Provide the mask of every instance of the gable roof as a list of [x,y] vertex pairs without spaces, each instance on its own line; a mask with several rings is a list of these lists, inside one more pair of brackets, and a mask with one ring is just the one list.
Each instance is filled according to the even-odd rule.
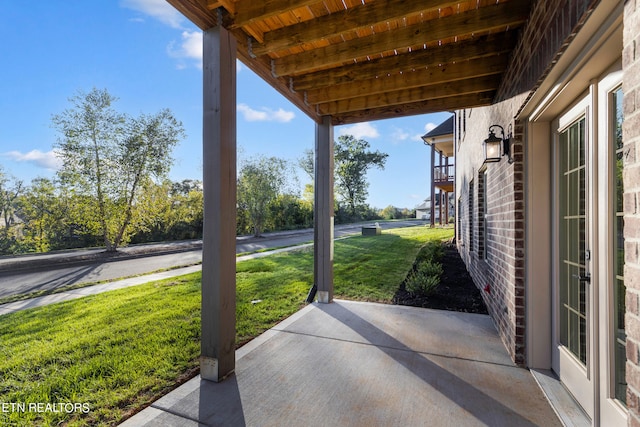
[[453,115],[436,127],[427,133],[422,137],[423,139],[428,138],[436,137],[446,135],[452,135],[454,128],[454,117]]

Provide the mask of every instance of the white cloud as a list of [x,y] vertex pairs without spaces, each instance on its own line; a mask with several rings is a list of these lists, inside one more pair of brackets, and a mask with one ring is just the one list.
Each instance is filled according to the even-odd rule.
[[259,121],[272,121],[284,123],[290,122],[295,116],[294,112],[286,111],[281,108],[277,110],[273,110],[266,107],[261,107],[260,110],[256,110],[242,103],[237,105],[237,110],[243,114],[245,120],[250,122]]
[[401,143],[407,140],[411,135],[404,130],[400,128],[394,128],[392,133],[391,134],[391,142],[396,145]]
[[425,133],[427,133],[436,128],[439,125],[430,122],[425,125]]
[[39,150],[33,150],[26,153],[22,153],[16,150],[1,154],[3,156],[18,162],[25,162],[34,164],[37,166],[50,170],[56,170],[60,168],[62,164],[61,159],[57,157],[54,151],[43,152]]
[[202,33],[198,31],[182,31],[182,39],[179,44],[173,41],[167,46],[167,52],[169,56],[180,60],[177,66],[180,69],[187,68],[188,65],[182,60],[193,61],[195,66],[202,69],[202,60],[203,42]]
[[173,28],[181,29],[184,18],[178,11],[165,0],[120,0],[120,6],[127,8],[143,13],[157,19],[161,22]]
[[370,138],[376,138],[380,135],[376,127],[366,121],[365,123],[358,123],[353,125],[341,127],[338,131],[339,136],[348,135],[352,135],[355,139]]
[[420,142],[423,142],[422,137],[424,135],[437,127],[439,125],[429,122],[424,127],[424,132],[420,134],[414,135],[412,138],[412,140]]

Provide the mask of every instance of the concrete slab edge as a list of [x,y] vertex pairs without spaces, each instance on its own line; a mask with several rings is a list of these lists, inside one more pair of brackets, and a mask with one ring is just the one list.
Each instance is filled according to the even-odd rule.
[[569,427],[587,427],[591,426],[591,421],[579,405],[565,388],[557,377],[551,370],[537,369],[530,369],[531,374],[540,388],[563,425]]

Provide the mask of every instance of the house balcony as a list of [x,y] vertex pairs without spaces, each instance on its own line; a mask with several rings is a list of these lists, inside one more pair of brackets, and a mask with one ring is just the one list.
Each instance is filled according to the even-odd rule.
[[454,191],[455,170],[455,164],[449,164],[442,166],[434,166],[433,171],[433,179],[435,187],[440,190],[445,192],[450,193]]

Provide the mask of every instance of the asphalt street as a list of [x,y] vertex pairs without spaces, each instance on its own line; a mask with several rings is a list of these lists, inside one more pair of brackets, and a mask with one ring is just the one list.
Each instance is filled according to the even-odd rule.
[[[17,257],[1,257],[0,262],[0,298],[44,290],[49,290],[65,286],[111,280],[154,272],[163,269],[199,264],[202,258],[201,241],[193,242],[183,242],[133,246],[120,250],[120,256],[114,259],[99,257],[105,251],[98,249]],[[313,229],[290,232],[269,233],[260,238],[250,237],[241,237],[237,238],[236,253],[242,253],[281,247],[295,246],[313,241]],[[335,237],[339,238],[360,233],[363,224],[336,226]],[[423,225],[424,221],[407,221],[380,222],[380,226],[384,229]]]

